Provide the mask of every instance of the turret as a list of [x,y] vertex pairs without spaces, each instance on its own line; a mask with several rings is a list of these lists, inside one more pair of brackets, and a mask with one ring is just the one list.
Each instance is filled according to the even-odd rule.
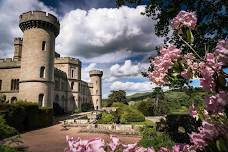
[[14,46],[15,50],[14,51],[14,55],[13,60],[16,61],[20,61],[21,60],[22,48],[23,39],[21,38],[15,38],[14,41]]
[[90,77],[91,81],[92,85],[93,83],[93,88],[91,94],[92,94],[92,98],[94,107],[95,110],[99,110],[101,109],[102,93],[102,78],[103,72],[99,70],[93,70],[89,72]]
[[22,99],[26,99],[28,101],[37,102],[41,106],[52,107],[54,95],[54,68],[55,46],[55,39],[59,33],[60,24],[57,18],[51,14],[45,12],[39,11],[30,11],[20,15],[20,22],[19,26],[23,33],[23,40],[21,66],[21,74],[19,95]]

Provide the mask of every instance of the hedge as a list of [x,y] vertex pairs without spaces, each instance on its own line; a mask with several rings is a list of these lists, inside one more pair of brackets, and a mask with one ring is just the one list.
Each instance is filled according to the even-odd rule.
[[9,126],[3,118],[4,117],[0,116],[0,140],[2,140],[2,139],[10,137],[14,135],[18,134],[17,129],[16,131],[13,127]]
[[37,104],[28,102],[16,102],[18,103],[10,104],[0,104],[0,111],[4,111],[4,118],[8,124],[16,129],[20,132],[22,132],[39,128],[49,126],[52,124],[53,118],[53,110],[49,108],[39,108],[39,106]]

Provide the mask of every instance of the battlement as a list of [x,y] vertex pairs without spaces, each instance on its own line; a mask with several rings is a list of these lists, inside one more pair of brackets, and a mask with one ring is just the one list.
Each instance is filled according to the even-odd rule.
[[94,75],[102,77],[103,73],[103,71],[99,70],[91,70],[93,71],[89,71],[89,75],[92,76],[96,76]]
[[81,61],[78,59],[70,57],[58,57],[60,58],[55,58],[55,64],[73,64],[81,66]]
[[52,30],[54,33],[56,37],[59,33],[60,26],[59,21],[55,16],[49,13],[41,11],[28,11],[30,12],[26,12],[20,15],[19,20],[20,18],[19,25],[19,26],[23,32],[28,29],[33,28],[44,28]]
[[0,69],[15,68],[19,68],[20,66],[20,61],[13,61],[13,59],[11,58],[3,58],[5,59],[0,59]]
[[19,37],[15,37],[17,38],[14,38],[14,45],[22,45],[23,41],[23,38]]

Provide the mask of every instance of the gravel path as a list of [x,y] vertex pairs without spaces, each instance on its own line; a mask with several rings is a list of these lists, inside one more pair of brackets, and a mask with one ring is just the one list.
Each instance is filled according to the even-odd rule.
[[[100,137],[106,140],[107,142],[109,139],[109,135],[107,134],[93,133],[85,133],[80,132],[81,127],[73,127],[68,129],[70,130],[64,130],[62,126],[59,124],[50,127],[37,130],[28,132],[23,134],[21,134],[21,141],[23,142],[22,146],[25,146],[29,152],[63,152],[64,149],[66,145],[65,139],[66,135],[68,135],[74,137],[80,137],[83,139],[90,139],[96,137]],[[127,143],[134,143],[140,140],[140,138],[136,136],[130,136],[118,135],[122,142],[126,144]]]

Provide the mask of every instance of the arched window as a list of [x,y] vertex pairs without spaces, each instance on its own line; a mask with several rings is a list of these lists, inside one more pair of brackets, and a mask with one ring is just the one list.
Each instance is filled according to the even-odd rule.
[[40,69],[40,78],[44,78],[45,76],[45,67],[43,65]]
[[74,87],[74,82],[71,82],[71,88],[73,91]]
[[38,101],[39,106],[43,106],[44,94],[39,94]]

